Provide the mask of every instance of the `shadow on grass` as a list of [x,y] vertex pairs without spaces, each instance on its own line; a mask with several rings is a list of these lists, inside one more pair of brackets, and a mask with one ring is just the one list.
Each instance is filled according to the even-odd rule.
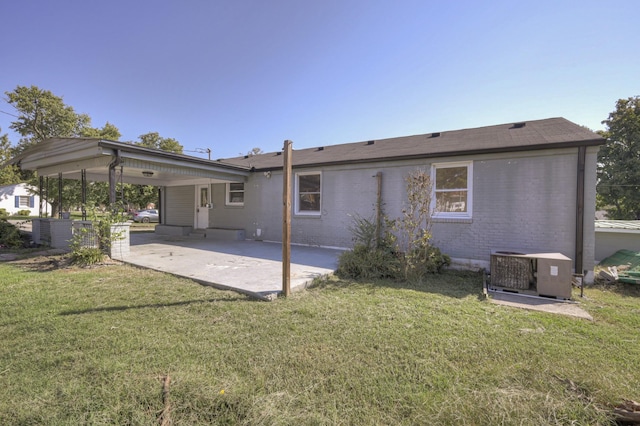
[[461,271],[449,270],[439,274],[432,274],[428,275],[420,282],[397,281],[389,279],[384,279],[358,280],[340,277],[335,275],[331,278],[325,279],[318,279],[309,288],[336,289],[357,286],[361,288],[367,288],[374,289],[379,288],[402,289],[438,294],[459,299],[474,295],[481,299],[483,298],[482,291],[483,280],[481,272]]
[[592,288],[597,289],[604,291],[609,291],[617,294],[624,297],[640,297],[640,285],[636,284],[618,282],[612,283],[597,283],[590,286],[585,286],[585,292]]
[[131,306],[113,306],[96,308],[92,308],[80,310],[69,310],[60,312],[59,315],[64,316],[88,314],[102,312],[119,312],[134,309],[163,308],[189,305],[206,303],[221,302],[253,301],[250,297],[240,296],[227,298],[216,298],[204,300],[194,300],[178,302],[168,303],[147,304]]

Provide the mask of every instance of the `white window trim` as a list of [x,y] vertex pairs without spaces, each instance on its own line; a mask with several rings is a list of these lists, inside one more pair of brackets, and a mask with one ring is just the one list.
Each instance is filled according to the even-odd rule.
[[[460,219],[471,219],[473,215],[473,161],[463,161],[459,162],[432,163],[431,167],[432,197],[433,214],[433,218]],[[437,206],[436,199],[436,169],[452,168],[455,167],[467,167],[467,212],[439,212],[435,210]]]
[[244,201],[242,202],[231,202],[230,199],[230,193],[233,192],[243,192],[243,201],[246,194],[246,186],[244,182],[232,182],[233,183],[242,183],[243,185],[243,190],[241,191],[236,191],[238,190],[232,191],[230,190],[231,182],[228,182],[226,183],[225,198],[225,205],[230,206],[244,206]]
[[[294,212],[296,215],[311,216],[320,216],[322,211],[322,207],[323,191],[322,192],[323,184],[322,173],[318,171],[311,171],[309,172],[301,172],[295,173],[294,206]],[[307,175],[320,175],[320,203],[319,210],[317,211],[300,210],[299,207],[300,200],[299,193],[299,177]]]

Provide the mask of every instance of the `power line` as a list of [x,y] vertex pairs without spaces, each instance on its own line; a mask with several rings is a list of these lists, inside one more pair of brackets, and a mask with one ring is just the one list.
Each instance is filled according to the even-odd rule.
[[1,113],[17,118],[21,118],[20,117],[11,113],[4,111],[0,110],[0,114]]

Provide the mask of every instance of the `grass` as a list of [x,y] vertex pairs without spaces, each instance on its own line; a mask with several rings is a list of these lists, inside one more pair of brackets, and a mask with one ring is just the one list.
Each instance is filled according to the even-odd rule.
[[640,399],[640,292],[636,286],[588,288],[583,306],[594,316],[594,322],[549,314],[498,306],[480,298],[481,280],[476,274],[449,273],[431,278],[422,289],[390,282],[356,283],[333,278],[318,282],[312,289],[268,303],[198,285],[188,280],[127,266],[55,269],[50,259],[40,258],[41,262],[0,264],[0,424],[156,424],[165,406],[162,397],[163,378],[169,375],[169,415],[173,424],[471,424],[475,425],[610,424],[611,407],[625,399]]

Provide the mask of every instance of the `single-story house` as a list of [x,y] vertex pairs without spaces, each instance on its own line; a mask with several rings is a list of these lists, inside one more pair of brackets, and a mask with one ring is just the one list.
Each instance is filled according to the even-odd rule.
[[636,220],[631,221],[617,220],[595,220],[595,261],[599,262],[612,255],[618,251],[623,249],[640,252],[640,221]]
[[[10,185],[0,186],[0,207],[6,210],[11,215],[16,214],[20,211],[28,210],[30,216],[38,216],[41,210],[40,202],[40,198],[38,194],[38,189],[31,186],[25,183],[19,183]],[[51,211],[51,206],[49,204],[41,206],[45,212]]]
[[[406,199],[405,177],[417,167],[430,173],[433,185],[432,196],[436,207],[432,230],[435,244],[459,265],[489,268],[491,250],[510,248],[560,253],[572,259],[573,269],[579,272],[592,271],[594,264],[594,227],[597,150],[605,141],[601,136],[562,117],[468,129],[293,150],[293,171],[291,241],[295,244],[346,248],[353,244],[349,230],[354,215],[373,218],[379,205],[390,218],[399,217]],[[155,232],[185,234],[197,229],[212,230],[206,235],[217,236],[216,229],[238,230],[247,238],[282,242],[283,178],[283,156],[281,151],[227,159],[209,160],[158,151],[126,143],[93,139],[50,139],[14,158],[13,163],[44,176],[108,181],[112,183],[112,199],[116,196],[115,185],[119,181],[157,185],[160,189],[160,222]]]

